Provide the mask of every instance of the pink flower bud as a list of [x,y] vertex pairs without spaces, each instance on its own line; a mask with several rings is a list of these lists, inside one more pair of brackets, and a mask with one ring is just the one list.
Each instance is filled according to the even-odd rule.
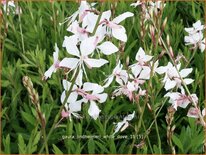
[[69,111],[65,111],[64,108],[61,113],[62,118],[68,118],[70,116],[70,112]]

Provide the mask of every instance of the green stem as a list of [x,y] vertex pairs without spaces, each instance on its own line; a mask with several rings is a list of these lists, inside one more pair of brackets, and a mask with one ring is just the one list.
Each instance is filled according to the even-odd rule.
[[[169,97],[165,98],[165,99],[162,105],[159,109],[156,115],[155,116],[155,120],[157,118],[159,114],[166,102],[168,98]],[[147,130],[148,132],[150,130],[153,125],[155,121],[154,119]]]
[[159,131],[157,122],[156,118],[155,113],[153,113],[155,125],[156,133],[157,133],[158,143],[159,150],[160,152],[158,153],[162,154],[161,151],[161,141]]
[[46,154],[49,154],[48,145],[46,138],[46,135],[45,126],[42,131],[43,135],[43,137],[45,144]]
[[[140,103],[136,103],[137,107],[138,110],[140,115],[139,120],[136,127],[136,124],[135,126],[135,137],[136,137],[139,131],[141,126],[141,122],[142,122],[145,109],[148,99],[148,95],[147,98],[146,98],[142,109],[139,104]],[[132,150],[134,146],[135,142],[135,138],[134,137],[131,145],[131,146],[129,150],[129,154],[133,153],[132,152]]]
[[39,154],[41,154],[43,150],[43,149],[45,146],[51,134],[55,128],[57,123],[59,119],[59,117],[65,105],[66,104],[70,94],[71,94],[72,90],[74,85],[79,72],[79,70],[77,70],[73,79],[72,82],[70,89],[66,92],[66,96],[62,105],[60,108],[60,110],[59,110],[57,115],[56,116],[53,124],[44,142],[44,143],[41,148],[39,152]]
[[147,132],[143,119],[142,121],[142,125],[146,134],[144,135],[146,135],[144,139],[146,138],[148,142],[148,144],[152,154],[153,154],[152,146],[151,145]]

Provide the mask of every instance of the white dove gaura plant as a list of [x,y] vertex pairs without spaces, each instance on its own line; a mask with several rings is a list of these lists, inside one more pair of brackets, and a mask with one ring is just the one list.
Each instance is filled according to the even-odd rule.
[[[45,79],[49,79],[58,70],[63,70],[64,78],[62,79],[63,91],[60,98],[62,104],[61,113],[62,118],[69,118],[72,122],[72,118],[82,118],[84,108],[88,107],[87,112],[90,117],[95,120],[99,118],[101,111],[101,107],[105,105],[109,99],[123,98],[133,105],[137,106],[137,110],[127,116],[121,121],[115,124],[113,135],[119,132],[123,132],[129,125],[129,123],[137,115],[140,119],[138,125],[135,125],[135,132],[139,131],[141,124],[141,119],[143,118],[145,107],[149,109],[154,116],[154,121],[156,121],[156,109],[153,108],[157,105],[150,106],[157,95],[153,91],[153,79],[158,79],[158,84],[162,85],[161,90],[157,93],[162,92],[165,97],[175,110],[179,110],[179,107],[184,108],[190,107],[187,116],[190,117],[202,119],[201,125],[205,125],[203,118],[205,111],[201,112],[198,103],[198,98],[196,94],[191,94],[187,86],[191,84],[195,81],[188,77],[192,72],[193,68],[183,68],[184,64],[178,63],[174,61],[175,56],[173,52],[169,51],[166,44],[161,36],[157,36],[159,40],[155,42],[155,33],[162,35],[163,31],[159,32],[153,21],[154,13],[164,8],[166,4],[160,1],[154,2],[148,2],[138,1],[130,5],[136,7],[140,5],[144,8],[144,12],[147,12],[143,23],[147,21],[146,25],[150,26],[152,34],[146,35],[150,37],[152,50],[149,49],[143,44],[137,47],[138,51],[132,51],[135,57],[126,63],[122,59],[117,56],[116,63],[110,73],[107,73],[102,85],[100,85],[101,81],[96,81],[89,79],[92,71],[96,68],[100,70],[104,67],[110,65],[110,57],[118,55],[120,51],[121,44],[125,45],[128,40],[127,32],[125,28],[121,23],[123,21],[134,16],[133,12],[125,12],[114,18],[111,10],[101,11],[96,10],[95,3],[90,4],[85,1],[81,1],[78,10],[59,25],[67,23],[67,31],[72,35],[64,37],[61,51],[55,43],[55,51],[53,54],[53,64],[44,74]],[[200,48],[202,52],[205,48],[202,31],[204,27],[199,20],[192,28],[185,28],[189,36],[185,37],[186,45],[191,45]],[[170,58],[167,65],[159,65],[161,62],[161,58],[165,53],[157,55],[153,54],[155,47],[161,43],[161,48],[166,51]],[[61,53],[61,59],[58,57],[59,53],[65,51],[66,50],[65,54]]]
[[[60,60],[58,57],[59,51],[56,43],[55,46],[55,51],[53,55],[53,65],[44,73],[45,79],[51,78],[52,74],[59,70],[57,69],[66,71],[66,77],[69,77],[71,74],[71,78],[68,82],[66,78],[62,82],[64,90],[61,96],[61,102],[64,107],[61,113],[63,118],[71,118],[72,115],[77,118],[81,118],[80,114],[83,106],[89,102],[89,106],[88,113],[92,118],[96,120],[98,118],[101,111],[99,108],[98,104],[106,101],[108,96],[107,93],[104,93],[104,87],[96,83],[90,83],[87,75],[94,68],[99,68],[110,62],[105,57],[115,53],[120,49],[110,41],[106,39],[108,36],[116,38],[118,40],[126,42],[127,40],[126,29],[119,23],[129,17],[133,17],[133,13],[129,12],[124,13],[115,18],[111,20],[111,10],[104,11],[101,13],[95,9],[95,5],[93,2],[91,5],[85,1],[81,1],[79,9],[71,16],[66,19],[61,25],[68,22],[68,26],[67,30],[73,34],[70,36],[65,36],[63,42],[62,47],[66,49],[67,56]],[[127,76],[126,71],[122,74],[125,76]],[[123,79],[120,75],[119,82]],[[104,58],[101,57],[105,54]],[[124,77],[126,83],[126,77]]]

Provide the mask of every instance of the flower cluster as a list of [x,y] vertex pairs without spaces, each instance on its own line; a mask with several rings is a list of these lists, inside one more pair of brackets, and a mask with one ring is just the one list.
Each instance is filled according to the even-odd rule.
[[[62,117],[68,117],[72,115],[76,117],[80,117],[81,116],[77,113],[81,111],[82,103],[90,103],[88,113],[93,119],[97,119],[101,110],[99,108],[96,103],[104,103],[107,98],[107,94],[103,92],[105,88],[96,83],[92,83],[88,81],[87,72],[94,68],[99,68],[110,62],[102,57],[103,55],[107,56],[117,52],[119,49],[112,42],[107,39],[109,37],[113,37],[119,41],[126,42],[127,40],[126,29],[119,23],[129,17],[133,17],[133,13],[129,12],[124,13],[120,15],[113,19],[111,19],[111,12],[110,10],[102,12],[101,13],[93,7],[97,4],[93,3],[90,5],[85,1],[81,1],[79,9],[73,14],[64,21],[68,22],[68,26],[67,31],[73,34],[70,36],[65,36],[62,47],[66,48],[68,56],[59,61],[58,57],[59,53],[59,48],[55,44],[55,51],[53,54],[53,65],[45,72],[44,77],[46,79],[50,78],[52,74],[58,70],[56,69],[64,69],[68,70],[67,75],[72,72],[71,80],[75,78],[75,83],[72,88],[72,83],[64,78],[63,83],[64,90],[61,96],[61,100],[62,104],[65,104],[65,108],[62,112]],[[67,98],[67,92],[71,89],[71,90],[71,92]],[[77,75],[76,79],[74,75]]]
[[197,49],[198,47],[201,51],[202,53],[205,49],[205,39],[202,31],[203,31],[205,27],[203,26],[205,25],[201,25],[201,23],[199,19],[197,22],[193,24],[193,27],[187,28],[185,28],[185,30],[188,34],[188,36],[185,36],[184,40],[187,46],[188,45],[193,45],[192,49]]
[[[173,60],[173,65],[170,61],[166,66],[159,66],[159,56],[156,60],[155,56],[147,55],[144,48],[140,47],[136,54],[134,63],[132,65],[129,61],[126,67],[119,59],[113,70],[104,81],[104,86],[89,81],[88,74],[94,68],[99,68],[109,63],[107,57],[120,51],[121,47],[117,47],[112,41],[120,42],[120,46],[128,41],[126,30],[120,23],[127,18],[134,15],[130,12],[126,12],[112,19],[112,10],[102,11],[95,10],[96,3],[89,4],[85,1],[81,1],[80,6],[77,11],[60,24],[68,23],[67,31],[72,35],[64,37],[64,40],[62,46],[67,51],[67,56],[59,60],[59,49],[55,43],[55,51],[53,54],[53,65],[45,72],[44,77],[46,79],[50,78],[57,70],[62,69],[66,75],[62,82],[64,90],[61,95],[61,103],[65,106],[61,113],[63,119],[72,116],[79,118],[81,117],[80,113],[84,104],[89,104],[88,113],[95,120],[98,118],[101,111],[99,107],[100,104],[106,102],[108,94],[104,92],[111,84],[118,84],[112,94],[112,98],[124,95],[132,102],[139,104],[140,97],[145,95],[149,96],[147,91],[144,86],[145,82],[153,77],[156,73],[159,75],[164,75],[162,82],[164,86],[166,93],[165,97],[169,97],[169,101],[176,111],[178,107],[185,108],[191,103],[192,105],[188,112],[187,116],[192,117],[199,118],[200,114],[198,106],[198,99],[196,94],[185,93],[188,84],[189,86],[194,80],[186,77],[192,72],[193,68],[187,68],[181,69],[181,63]],[[205,48],[202,31],[204,27],[199,21],[193,24],[193,28],[184,28],[190,35],[185,37],[186,45],[194,45],[194,48],[199,47],[202,52]],[[131,4],[131,6],[136,6],[141,5],[144,12],[146,13],[143,22],[152,17],[153,13],[163,9],[165,4],[160,1],[154,2],[138,2]],[[129,126],[129,122],[134,118],[135,112],[127,116],[120,122],[116,124],[115,130],[114,134],[125,129]],[[156,30],[154,25],[150,25],[151,38],[155,39],[155,34]],[[201,115],[205,115],[204,109]],[[163,22],[163,27],[165,26],[166,22]],[[155,46],[156,42],[152,40]],[[158,42],[162,42],[160,38]],[[171,55],[174,53],[169,51]],[[174,54],[170,57],[174,58]],[[71,76],[70,80],[67,79]]]
[[[126,95],[130,100],[131,101],[133,101],[139,98],[139,96],[142,96],[146,94],[146,90],[142,90],[141,86],[145,83],[146,80],[150,79],[151,75],[152,68],[152,64],[153,64],[151,60],[154,57],[145,54],[145,51],[140,47],[138,51],[135,56],[136,62],[128,67],[129,69],[124,71],[123,66],[120,61],[119,61],[117,65],[114,69],[112,74],[105,80],[105,84],[104,86],[105,88],[109,86],[115,78],[115,81],[120,85],[117,87],[118,88],[114,90],[113,95],[114,96]],[[157,61],[154,68],[156,68],[158,65],[158,61]],[[155,69],[152,70],[155,71]]]

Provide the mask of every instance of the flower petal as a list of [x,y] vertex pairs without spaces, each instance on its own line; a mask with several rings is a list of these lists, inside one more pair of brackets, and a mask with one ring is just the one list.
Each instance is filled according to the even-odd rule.
[[168,78],[165,83],[164,89],[165,87],[166,91],[171,89],[175,87],[176,86],[176,82],[174,81],[172,81]]
[[189,117],[195,118],[199,118],[198,111],[199,110],[193,107],[191,107],[188,112],[187,115]]
[[117,39],[121,41],[126,42],[127,41],[127,37],[125,28],[124,27],[119,25],[119,28],[113,28],[112,31],[112,36]]
[[51,78],[52,73],[56,70],[55,66],[53,65],[44,73],[45,79],[50,78]]
[[149,67],[145,66],[143,66],[143,70],[141,72],[139,76],[139,79],[149,79],[150,78],[150,74],[151,70]]
[[95,96],[99,98],[98,102],[101,103],[103,103],[107,100],[108,94],[104,93],[102,94],[95,94]]
[[113,19],[113,22],[117,24],[118,24],[122,21],[129,17],[135,16],[134,15],[134,14],[130,12],[126,12],[122,14]]
[[110,85],[112,82],[114,78],[114,76],[112,75],[105,80],[105,85],[102,87],[107,88],[109,85],[110,87]]
[[63,67],[68,68],[72,70],[76,68],[78,64],[79,60],[80,59],[74,58],[64,58],[59,64],[60,67]]
[[80,49],[82,57],[83,56],[87,56],[92,53],[93,53],[96,47],[95,42],[95,37],[91,37],[89,38],[88,38],[82,41],[80,45]]
[[90,104],[90,106],[88,110],[88,114],[95,120],[99,117],[99,114],[101,111],[94,101],[91,101]]
[[84,59],[84,60],[86,64],[89,68],[95,67],[98,68],[102,66],[107,63],[108,63],[108,61],[104,59],[98,59],[86,58],[88,59]]
[[67,52],[72,55],[79,57],[79,51],[77,47],[78,46],[76,46],[78,41],[76,36],[74,35],[69,37],[65,36],[64,38],[63,45],[61,46],[66,47]]
[[72,102],[70,102],[69,106],[69,110],[72,112],[76,112],[81,111],[82,100],[77,101],[75,102],[76,101]]
[[139,65],[135,65],[131,67],[132,73],[135,77],[136,78],[140,73],[142,69],[143,68]]
[[190,68],[185,68],[187,69],[182,69],[180,72],[181,77],[184,78],[189,75],[192,71],[194,69]]
[[101,86],[95,83],[87,82],[86,81],[83,85],[83,90],[86,91],[93,91],[93,93],[98,94],[98,93],[102,93],[104,90],[105,89]]
[[189,78],[185,78],[184,80],[183,78],[184,83],[187,85],[191,84],[194,80]]
[[97,46],[103,54],[108,55],[112,54],[118,51],[118,48],[112,43],[108,41],[107,41],[103,43],[99,46]]

